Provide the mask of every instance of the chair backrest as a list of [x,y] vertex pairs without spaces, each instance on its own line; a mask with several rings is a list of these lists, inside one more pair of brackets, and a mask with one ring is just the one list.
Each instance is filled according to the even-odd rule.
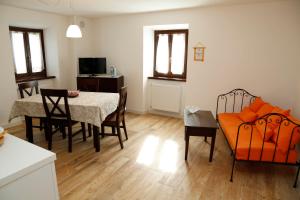
[[118,106],[116,111],[117,115],[117,121],[120,121],[124,119],[125,112],[126,110],[127,94],[127,86],[125,86],[121,88],[119,92],[119,101]]
[[38,81],[29,81],[31,82],[26,82],[18,84],[19,91],[21,99],[22,98],[26,97],[25,96],[24,94],[27,94],[28,96],[32,96],[33,94],[34,89],[35,91],[36,92],[34,93],[39,94],[38,83]]
[[[49,120],[54,119],[66,120],[71,121],[71,117],[70,112],[68,101],[68,91],[64,89],[41,89],[41,93],[44,107],[46,115]],[[63,100],[64,105],[59,105],[61,100],[62,102]]]

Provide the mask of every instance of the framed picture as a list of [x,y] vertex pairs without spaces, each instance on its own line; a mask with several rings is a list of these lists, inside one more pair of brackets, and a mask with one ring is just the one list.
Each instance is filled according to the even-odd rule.
[[199,42],[194,48],[194,61],[199,61],[203,62],[204,60],[204,53],[205,47]]

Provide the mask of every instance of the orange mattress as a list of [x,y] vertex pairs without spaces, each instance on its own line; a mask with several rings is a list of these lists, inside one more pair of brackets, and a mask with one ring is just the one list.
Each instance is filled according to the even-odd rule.
[[[275,156],[273,162],[285,162],[288,155],[288,161],[288,163],[296,163],[297,159],[297,154],[296,150],[290,150],[289,155],[277,149],[275,150],[275,144],[271,142],[264,142],[264,147],[262,152],[263,139],[258,131],[255,126],[251,126],[245,127],[244,126],[240,128],[240,132],[238,140],[237,148],[235,152],[237,160],[248,160],[248,155],[250,160],[255,161],[259,161],[262,153],[261,161],[272,162],[273,156],[275,151]],[[219,123],[223,131],[232,150],[235,150],[238,130],[239,125],[244,122],[238,118],[238,113],[222,113],[218,115]],[[251,129],[253,129],[252,132],[252,140],[251,137]],[[251,147],[249,152],[250,143],[251,143]]]

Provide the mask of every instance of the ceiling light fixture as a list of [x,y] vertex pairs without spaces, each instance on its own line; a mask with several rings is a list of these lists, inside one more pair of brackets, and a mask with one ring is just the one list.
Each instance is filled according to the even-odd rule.
[[[74,15],[73,24],[70,24],[67,29],[66,33],[66,37],[69,38],[82,38],[82,33],[79,26],[76,23],[76,18]],[[71,0],[69,0],[69,6],[72,11],[73,11],[71,4]]]

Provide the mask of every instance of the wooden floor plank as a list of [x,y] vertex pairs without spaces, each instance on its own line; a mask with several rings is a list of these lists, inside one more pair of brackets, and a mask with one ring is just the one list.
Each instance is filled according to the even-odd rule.
[[[295,190],[292,186],[295,175],[295,168],[291,167],[244,163],[237,163],[234,173],[234,182],[229,181],[232,159],[224,137],[220,131],[217,136],[213,162],[208,162],[210,144],[205,142],[202,138],[191,137],[188,162],[184,161],[184,127],[182,119],[149,114],[141,115],[127,113],[126,118],[129,140],[124,141],[124,149],[121,150],[117,137],[106,137],[101,140],[101,151],[97,154],[93,147],[93,142],[91,137],[84,143],[79,133],[74,139],[72,154],[67,152],[67,139],[63,140],[60,133],[54,134],[53,145],[53,151],[57,153],[56,168],[60,198],[68,200],[98,199],[108,200],[113,199],[121,200],[134,199],[161,199],[165,200],[172,199],[231,199],[271,199],[296,200],[300,199],[300,185]],[[25,125],[20,125],[9,129],[9,133],[24,139],[25,135]],[[34,138],[37,145],[46,148],[47,144],[43,134],[38,130],[34,130]],[[74,129],[80,129],[79,125]]]

